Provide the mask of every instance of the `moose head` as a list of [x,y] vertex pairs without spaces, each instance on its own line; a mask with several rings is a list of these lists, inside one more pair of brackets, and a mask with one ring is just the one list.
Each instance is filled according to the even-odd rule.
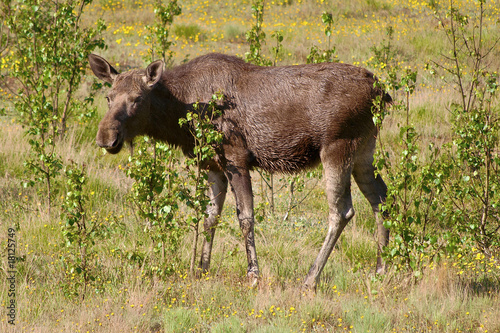
[[164,65],[163,61],[159,60],[152,63],[144,70],[134,70],[127,72],[121,74],[103,58],[92,53],[89,57],[90,66],[94,74],[100,79],[112,85],[111,89],[106,97],[108,104],[108,111],[101,121],[99,125],[96,141],[99,146],[106,149],[109,153],[114,154],[119,153],[125,142],[131,143],[135,136],[146,134],[151,119],[150,115],[151,109],[151,93],[154,89],[157,83],[161,80],[164,69]]

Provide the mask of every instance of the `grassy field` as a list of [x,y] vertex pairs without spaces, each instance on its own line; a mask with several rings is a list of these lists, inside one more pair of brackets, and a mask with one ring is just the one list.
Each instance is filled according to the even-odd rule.
[[[407,332],[500,332],[500,266],[497,260],[487,260],[475,249],[458,257],[442,258],[439,263],[426,266],[423,276],[419,281],[392,267],[385,276],[374,275],[376,257],[375,222],[369,205],[357,188],[353,188],[355,216],[342,235],[323,272],[316,294],[302,290],[303,279],[313,262],[326,234],[328,209],[322,180],[304,177],[305,190],[296,195],[304,200],[285,217],[289,203],[288,178],[275,176],[275,210],[270,212],[269,192],[258,173],[253,174],[256,208],[262,219],[256,226],[256,240],[261,272],[257,288],[250,288],[246,276],[246,260],[232,195],[228,196],[216,236],[211,271],[198,280],[188,274],[192,235],[187,235],[178,252],[173,274],[162,278],[148,274],[144,266],[152,246],[143,221],[137,217],[134,206],[127,199],[133,181],[124,174],[128,161],[128,150],[113,157],[98,149],[94,141],[99,119],[107,110],[103,91],[96,100],[99,116],[84,125],[72,124],[64,141],[57,145],[57,153],[65,160],[85,164],[87,176],[88,214],[106,228],[105,238],[96,240],[91,257],[98,279],[86,292],[86,297],[68,297],[68,288],[77,275],[64,270],[70,253],[64,242],[62,216],[59,208],[66,190],[62,180],[57,198],[58,205],[49,215],[43,192],[20,185],[29,177],[23,164],[30,149],[22,128],[11,115],[0,117],[0,244],[6,250],[9,238],[17,239],[16,287],[17,315],[15,325],[8,324],[9,283],[0,284],[0,332]],[[394,27],[393,47],[397,51],[399,65],[419,71],[417,88],[411,99],[411,121],[416,127],[424,145],[430,142],[441,144],[450,140],[449,105],[456,97],[454,87],[424,69],[429,61],[446,62],[441,54],[450,50],[431,7],[446,10],[448,2],[403,0],[358,0],[345,2],[322,0],[266,0],[263,28],[268,37],[264,53],[271,59],[272,31],[280,31],[284,34],[283,48],[278,57],[278,64],[305,64],[310,47],[328,45],[320,13],[330,10],[334,18],[334,32],[331,39],[340,61],[368,67],[373,56],[371,49],[385,41],[387,26]],[[244,33],[252,27],[251,1],[181,0],[182,14],[175,19],[172,31],[175,64],[209,52],[222,52],[243,57],[248,50]],[[88,26],[101,16],[109,26],[104,35],[108,48],[100,53],[121,71],[144,66],[146,24],[154,19],[151,2],[137,0],[96,0],[87,10],[83,19]],[[487,1],[484,39],[492,41],[500,37],[500,3]],[[386,119],[382,136],[388,147],[396,149],[398,126],[406,116],[395,112]],[[497,44],[490,55],[490,68],[500,69],[500,48]],[[7,250],[0,261],[2,281],[8,279]],[[463,11],[474,12],[476,1],[462,0],[457,4]],[[12,238],[9,228],[17,228]],[[381,75],[380,68],[369,68]]]

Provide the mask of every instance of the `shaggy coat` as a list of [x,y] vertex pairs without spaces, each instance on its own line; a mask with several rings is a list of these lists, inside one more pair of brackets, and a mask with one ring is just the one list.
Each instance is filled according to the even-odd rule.
[[[255,283],[259,274],[254,239],[253,200],[249,170],[256,167],[272,172],[293,173],[323,163],[329,207],[329,229],[323,246],[306,279],[306,287],[314,288],[321,272],[341,232],[354,214],[350,191],[351,174],[370,203],[377,218],[379,234],[379,251],[388,242],[388,232],[383,226],[378,206],[386,198],[386,186],[380,177],[374,175],[373,153],[377,131],[372,120],[372,107],[378,95],[383,102],[391,102],[390,97],[374,85],[376,80],[373,74],[365,69],[346,64],[334,63],[273,67],[262,67],[249,64],[236,57],[219,54],[208,54],[166,71],[162,62],[154,62],[144,70],[134,70],[120,74],[104,59],[95,55],[89,56],[91,67],[97,77],[112,84],[108,97],[109,110],[100,123],[96,142],[111,153],[118,153],[126,142],[131,142],[137,135],[147,135],[180,147],[185,154],[191,154],[194,143],[188,128],[178,126],[178,119],[184,117],[196,102],[207,103],[214,93],[221,92],[226,96],[221,104],[223,115],[214,121],[225,137],[217,159],[209,163],[211,188],[210,193],[211,201],[204,227],[209,236],[203,246],[200,268],[208,271],[216,223],[224,202],[228,180],[235,195],[238,216],[245,240],[248,263],[248,275]],[[382,271],[383,265],[379,255],[377,270]]]

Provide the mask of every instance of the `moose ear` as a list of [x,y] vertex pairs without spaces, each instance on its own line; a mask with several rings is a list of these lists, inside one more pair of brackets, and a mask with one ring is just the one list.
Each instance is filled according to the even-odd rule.
[[89,60],[90,66],[94,74],[100,79],[111,84],[112,84],[119,72],[115,69],[103,58],[94,54],[89,54]]
[[164,70],[164,62],[161,60],[157,60],[149,65],[146,70],[146,75],[145,80],[147,85],[151,87],[155,85],[161,78]]

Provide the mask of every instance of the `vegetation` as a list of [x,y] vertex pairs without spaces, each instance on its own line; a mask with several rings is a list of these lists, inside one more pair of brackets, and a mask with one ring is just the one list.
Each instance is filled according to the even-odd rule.
[[[268,1],[220,1],[94,0],[70,1],[2,0],[0,26],[0,122],[0,244],[5,250],[10,239],[16,239],[16,325],[9,324],[6,309],[11,299],[7,284],[0,286],[0,331],[131,331],[174,332],[197,331],[442,332],[500,332],[500,149],[499,58],[498,2],[462,1],[363,0],[340,3],[327,0]],[[396,102],[386,111],[374,104],[374,120],[381,129],[376,163],[390,190],[385,207],[386,224],[391,230],[391,241],[384,254],[389,266],[386,276],[375,275],[375,222],[368,204],[357,188],[352,188],[355,213],[328,262],[315,295],[303,293],[302,282],[326,234],[328,212],[320,168],[295,176],[254,175],[257,244],[262,275],[257,288],[248,288],[242,239],[231,194],[220,219],[209,274],[195,279],[193,259],[199,243],[198,224],[204,218],[206,178],[201,162],[212,155],[220,138],[210,119],[192,113],[184,121],[196,136],[197,150],[194,159],[184,157],[175,149],[145,137],[134,142],[134,154],[105,155],[94,143],[96,127],[106,108],[104,87],[95,84],[86,63],[89,52],[99,52],[121,70],[145,65],[160,57],[170,66],[211,51],[230,53],[266,66],[328,61],[353,63],[373,70]],[[8,278],[7,250],[1,258],[2,279]],[[208,105],[215,113],[219,95]]]

